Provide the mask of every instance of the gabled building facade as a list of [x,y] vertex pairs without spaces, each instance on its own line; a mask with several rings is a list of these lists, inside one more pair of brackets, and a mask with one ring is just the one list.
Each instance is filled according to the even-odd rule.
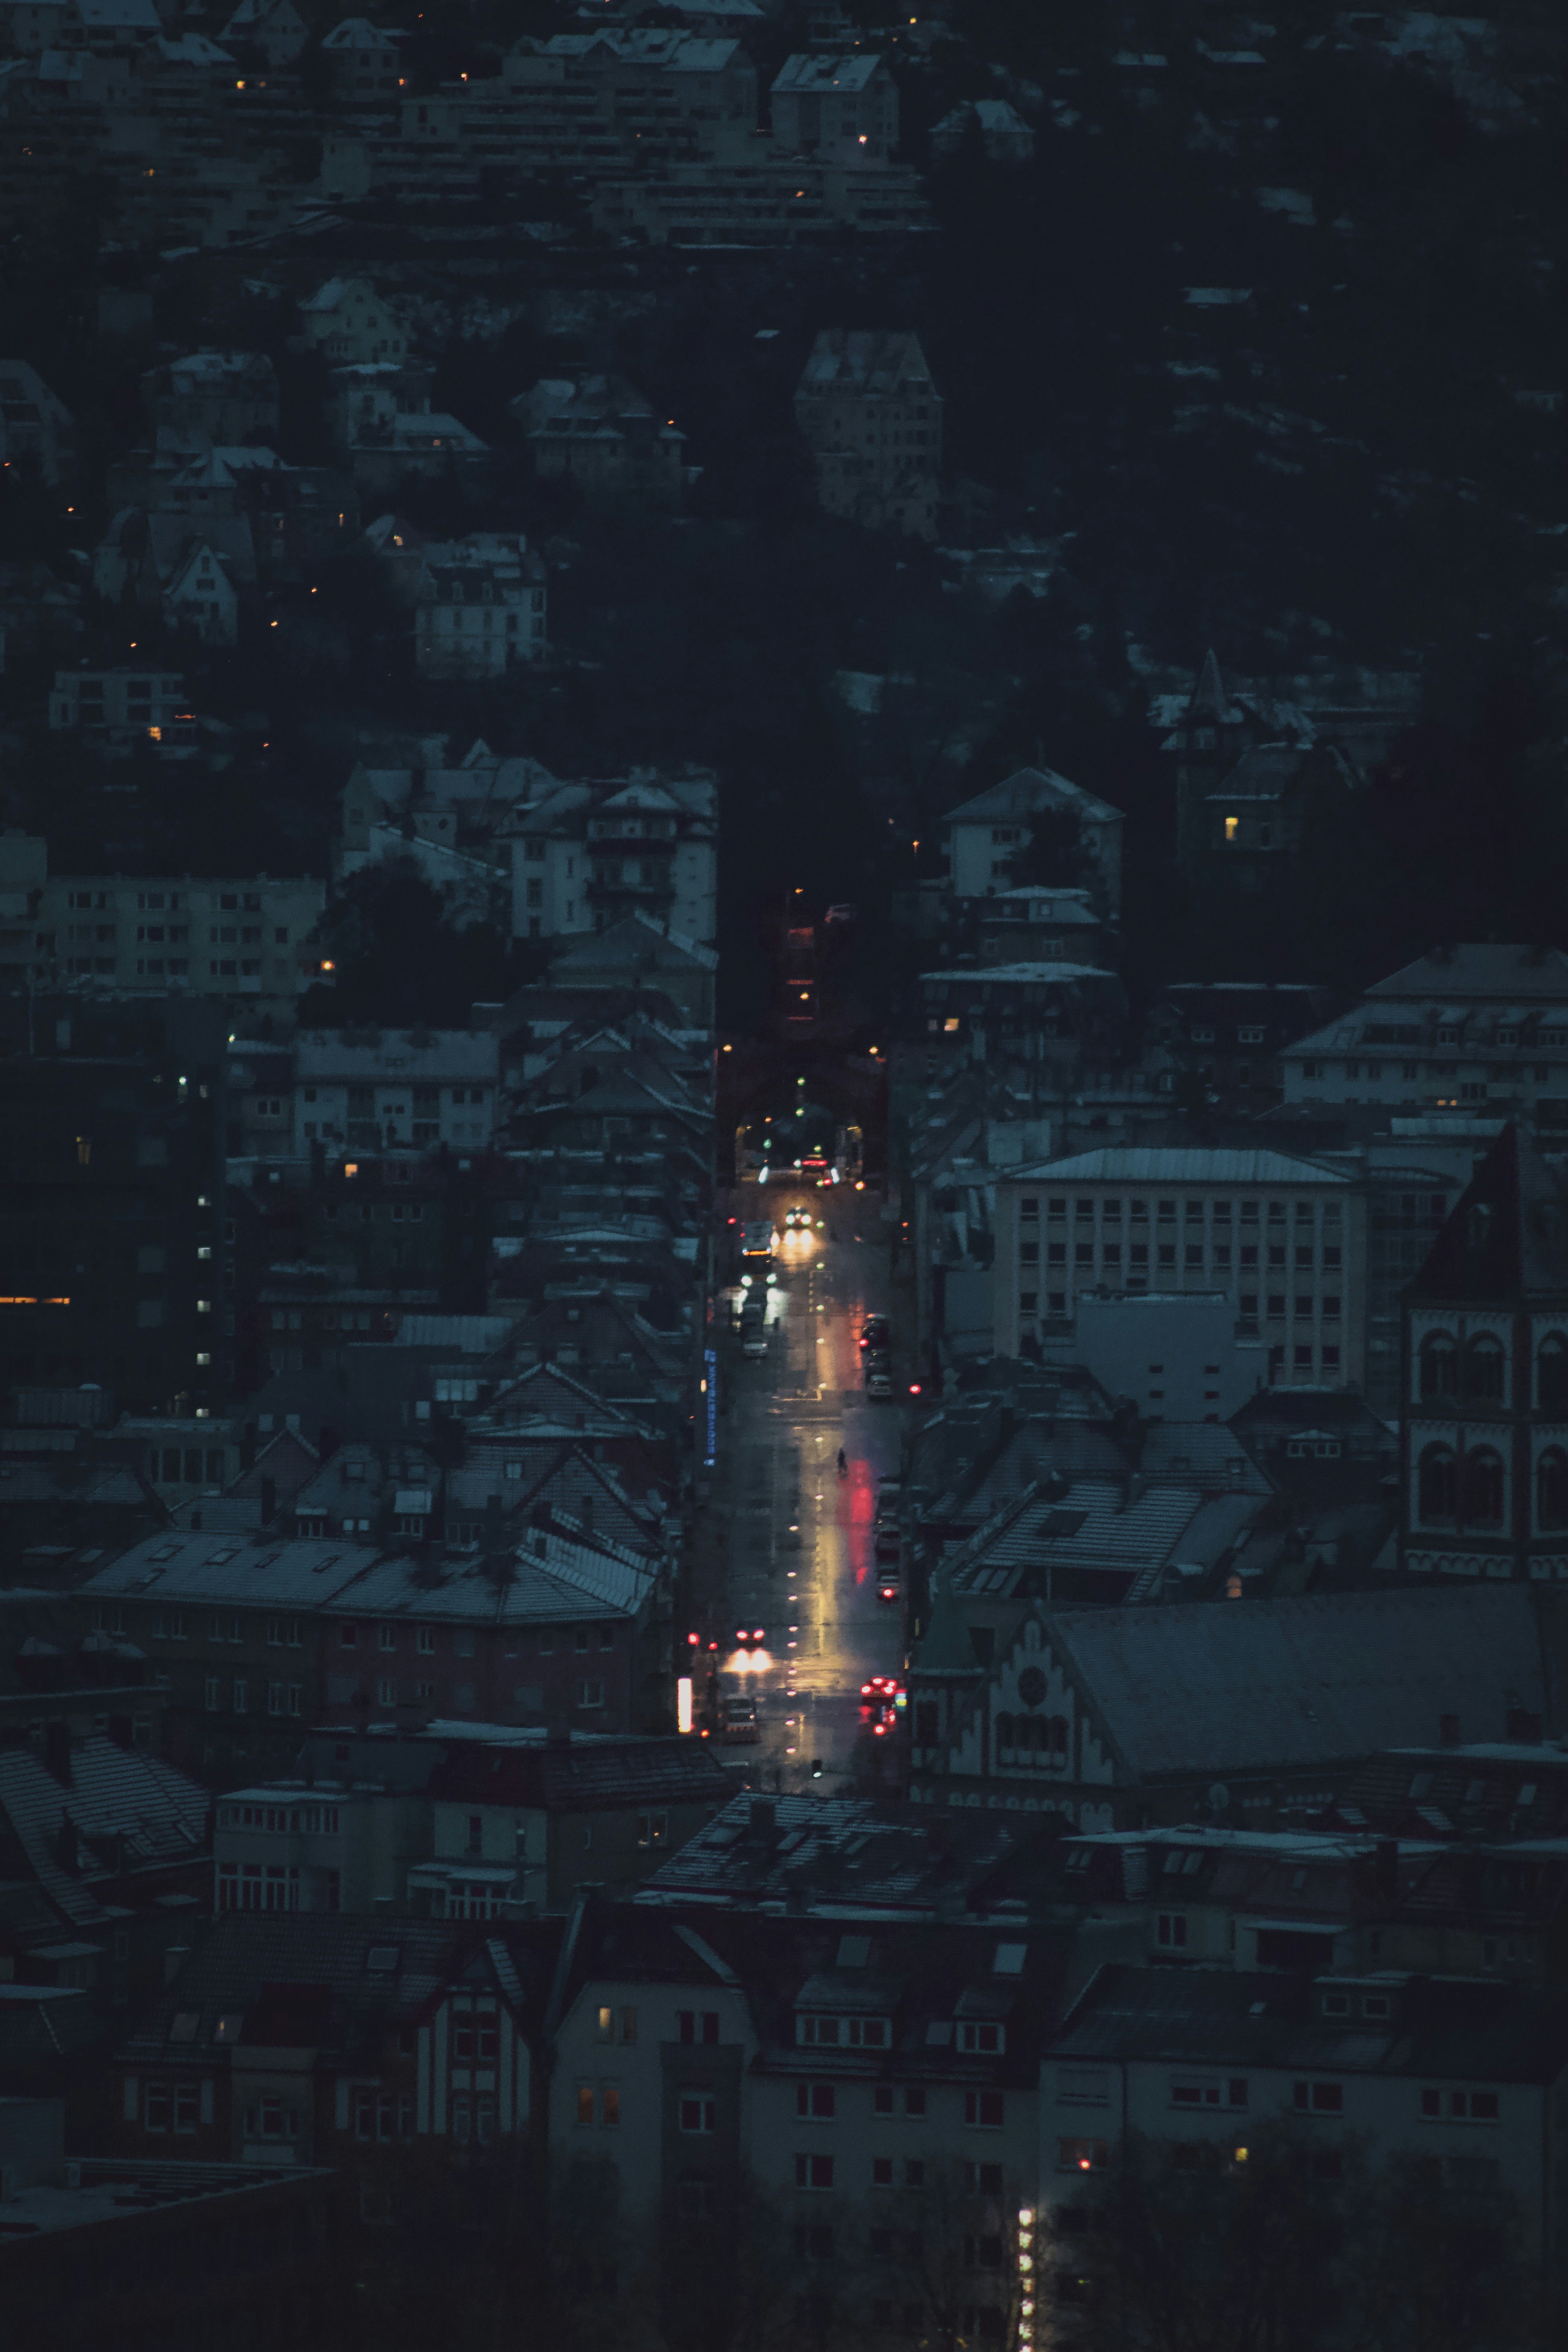
[[1505,1129],[1451,1213],[1404,1302],[1401,1562],[1406,1572],[1422,1576],[1542,1581],[1568,1580],[1568,1196],[1558,1178],[1512,1125]]

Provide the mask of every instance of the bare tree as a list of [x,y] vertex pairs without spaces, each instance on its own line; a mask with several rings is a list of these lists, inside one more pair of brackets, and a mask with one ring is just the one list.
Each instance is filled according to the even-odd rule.
[[861,2263],[862,2324],[868,2318],[873,2335],[892,2335],[925,2352],[1016,2352],[1026,2335],[1022,2304],[1033,2300],[1021,2283],[1018,2188],[999,2167],[927,2158],[921,2182],[873,2200],[866,2210]]
[[1107,2172],[1086,2177],[1080,2195],[1041,2218],[1039,2352],[1468,2352],[1504,2343],[1517,2352],[1540,2340],[1514,2211],[1489,2172],[1447,2178],[1430,2158],[1373,2166],[1362,2143],[1325,2140],[1287,2121],[1250,2131],[1244,2146],[1131,2138]]

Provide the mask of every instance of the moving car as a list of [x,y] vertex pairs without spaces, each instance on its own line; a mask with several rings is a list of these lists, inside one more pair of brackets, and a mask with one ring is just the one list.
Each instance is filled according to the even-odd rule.
[[720,1719],[720,1738],[722,1742],[730,1744],[759,1744],[761,1738],[761,1728],[755,1699],[746,1696],[725,1698],[721,1704]]
[[900,1580],[899,1569],[896,1565],[890,1569],[885,1568],[879,1571],[878,1591],[879,1600],[889,1603],[898,1601],[900,1595]]
[[872,1315],[868,1317],[862,1327],[859,1338],[859,1347],[864,1351],[879,1350],[885,1352],[890,1348],[890,1328],[887,1317],[879,1315]]
[[865,1386],[868,1397],[877,1399],[891,1397],[893,1391],[891,1373],[884,1359],[874,1359],[868,1364]]
[[753,1318],[742,1318],[741,1339],[742,1357],[749,1359],[765,1358],[767,1351],[766,1326],[759,1315]]

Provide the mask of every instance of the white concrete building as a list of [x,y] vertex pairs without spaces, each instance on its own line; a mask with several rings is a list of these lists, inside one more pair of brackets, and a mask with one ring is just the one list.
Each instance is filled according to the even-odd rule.
[[1073,1334],[1067,1349],[1113,1398],[1132,1398],[1142,1417],[1179,1422],[1226,1422],[1268,1379],[1268,1352],[1260,1337],[1238,1340],[1236,1304],[1223,1292],[1106,1291],[1078,1296]]
[[319,972],[307,944],[325,908],[325,885],[316,878],[257,877],[209,879],[179,877],[66,876],[51,876],[42,886],[37,917],[37,967],[75,981],[91,978],[115,988],[256,1000],[288,1006]]
[[331,1154],[345,1150],[405,1147],[434,1149],[444,1144],[466,1151],[486,1147],[494,1136],[500,1042],[494,1034],[460,1031],[368,1033],[303,1032],[296,1043],[295,1150],[304,1157],[318,1141]]
[[1351,1013],[1280,1049],[1279,1057],[1286,1105],[1374,1104],[1398,1110],[1531,1111],[1543,1125],[1568,1126],[1568,956],[1558,949],[1516,944],[1475,943],[1436,950],[1373,985]]
[[1123,813],[1052,771],[1031,767],[1024,769],[950,812],[945,819],[950,887],[957,899],[979,899],[1011,889],[1020,878],[1016,869],[1030,843],[1037,819],[1077,819],[1079,846],[1102,916],[1115,922],[1121,912]]
[[853,52],[844,55],[794,54],[786,59],[772,87],[773,141],[780,150],[837,163],[885,163],[899,142],[899,102],[897,88],[886,61],[879,56]]
[[1264,1342],[1269,1381],[1360,1386],[1364,1359],[1364,1203],[1348,1175],[1307,1160],[1269,1151],[1121,1147],[1042,1163],[996,1180],[995,1351],[1016,1357],[1024,1339],[1073,1319],[1084,1292],[1221,1294],[1235,1310],[1238,1338]]
[[[1314,2179],[1331,2184],[1402,2161],[1429,2192],[1435,2226],[1446,2195],[1510,2200],[1521,2229],[1521,2256],[1530,2273],[1554,2280],[1564,2258],[1553,2218],[1562,2183],[1561,2132],[1553,2112],[1568,2075],[1568,2041],[1558,2011],[1516,1987],[1383,1972],[1352,1977],[1109,1966],[1074,2006],[1042,2069],[1038,2199],[1045,2237],[1087,2249],[1093,2241],[1059,2234],[1092,2201],[1102,2174],[1130,2136],[1194,2152],[1188,2165],[1223,2177],[1247,2165],[1258,2136],[1284,2126],[1304,2141]],[[1079,2258],[1092,2280],[1093,2253]]]

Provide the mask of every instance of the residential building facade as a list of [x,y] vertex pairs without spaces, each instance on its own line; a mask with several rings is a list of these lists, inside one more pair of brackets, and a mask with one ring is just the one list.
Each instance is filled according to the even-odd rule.
[[833,329],[819,331],[795,394],[795,418],[815,459],[819,502],[826,512],[869,528],[889,528],[934,539],[942,452],[942,404],[918,341],[913,335]]

